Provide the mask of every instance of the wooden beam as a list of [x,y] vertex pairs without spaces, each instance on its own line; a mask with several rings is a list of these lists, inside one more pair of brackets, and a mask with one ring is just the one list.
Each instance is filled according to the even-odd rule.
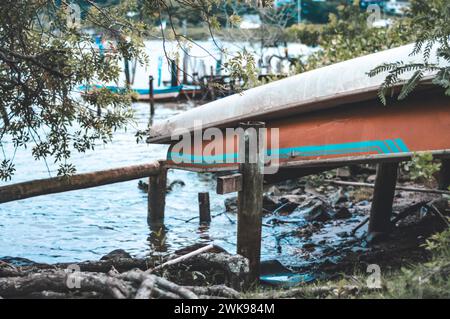
[[392,226],[391,221],[392,209],[396,186],[399,163],[384,163],[378,164],[372,204],[370,216],[369,233],[385,233],[390,231]]
[[[266,175],[265,177],[268,183],[276,183],[276,182],[288,179],[289,174],[293,173],[298,169],[300,173],[296,176],[305,176],[312,174],[316,174],[322,171],[330,170],[341,167],[358,164],[367,164],[392,163],[406,161],[410,161],[414,154],[415,153],[397,153],[393,154],[383,154],[356,156],[314,160],[299,160],[283,162],[285,161],[280,161],[280,172],[274,175]],[[237,170],[239,165],[221,166],[215,166],[211,167],[207,166],[190,166],[168,162],[167,165],[168,168],[179,169],[197,172],[220,172]],[[429,151],[435,159],[450,159],[450,149],[445,150]],[[150,137],[147,142],[152,144],[152,140]]]
[[[262,226],[262,213],[264,165],[263,152],[260,148],[259,138],[264,138],[264,136],[258,134],[258,130],[266,125],[262,123],[240,124],[245,131],[245,150],[244,148],[245,159],[244,163],[240,164],[240,172],[243,178],[242,185],[242,189],[238,194],[238,200],[237,253],[249,259],[250,273],[248,285],[259,281],[260,267],[261,238]],[[256,142],[256,149],[251,150],[251,141]]]
[[450,159],[442,159],[441,163],[441,167],[439,175],[439,189],[444,190],[448,190],[450,186]]
[[164,166],[159,172],[159,174],[149,177],[148,200],[148,223],[151,224],[159,223],[163,222],[165,213],[165,202],[167,190],[167,170]]
[[220,176],[217,179],[217,186],[216,193],[222,195],[241,191],[242,189],[242,174],[232,174],[234,175]]
[[[281,168],[296,168],[319,167],[323,168],[336,166],[337,167],[346,166],[356,164],[390,163],[406,161],[410,161],[411,159],[416,153],[411,152],[407,153],[381,154],[355,156],[339,157],[327,159],[311,160],[298,160],[279,163]],[[431,150],[427,152],[432,154],[435,159],[450,159],[450,149],[446,149],[444,150]]]
[[291,180],[306,176],[319,174],[328,171],[341,167],[342,166],[326,166],[324,167],[311,167],[289,168],[280,168],[276,174],[269,174],[264,176],[264,182],[267,184],[273,184],[288,180]]
[[159,162],[153,162],[155,163],[119,168],[82,174],[78,174],[66,177],[58,177],[31,181],[0,187],[0,203],[4,203],[38,196],[64,192],[100,186],[138,179],[154,175],[159,173],[161,166]]
[[[419,193],[426,193],[435,194],[446,195],[450,195],[450,191],[431,189],[426,188],[404,187],[398,186],[400,187],[396,187],[396,191],[414,192]],[[358,182],[334,181],[336,180],[324,180],[325,183],[335,184],[336,185],[349,186],[360,187],[375,188],[375,184]]]
[[199,209],[200,224],[209,224],[211,221],[210,205],[210,201],[209,192],[198,193]]

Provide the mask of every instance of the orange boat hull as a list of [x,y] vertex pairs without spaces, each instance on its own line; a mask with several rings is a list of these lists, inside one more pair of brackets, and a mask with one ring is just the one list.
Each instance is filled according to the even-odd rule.
[[[277,152],[279,156],[279,165],[288,167],[301,166],[313,166],[322,163],[335,163],[356,160],[362,162],[378,160],[385,158],[403,158],[417,152],[427,151],[439,154],[450,154],[450,98],[439,93],[429,91],[417,93],[405,101],[394,103],[390,106],[384,107],[376,100],[364,102],[306,114],[293,115],[287,118],[266,120],[268,147],[268,153]],[[190,153],[180,154],[173,151],[173,144],[169,151],[168,158],[168,165],[202,171],[224,170],[237,168],[237,163],[224,163],[225,155],[229,158],[234,156],[224,148],[224,141],[218,140],[204,142],[197,147],[193,146]],[[279,128],[279,147],[275,149],[270,146],[270,128]],[[204,151],[207,146],[211,149],[214,143],[216,147],[212,157],[217,159],[217,163],[209,156],[204,156]],[[236,158],[239,142],[232,136],[232,142]],[[178,163],[173,163],[176,156]],[[183,162],[179,163],[182,156]]]

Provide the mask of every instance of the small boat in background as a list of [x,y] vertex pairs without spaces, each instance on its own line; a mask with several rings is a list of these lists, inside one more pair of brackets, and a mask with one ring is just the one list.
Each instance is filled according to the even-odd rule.
[[[153,90],[153,100],[156,101],[168,101],[175,100],[179,97],[182,90],[183,86],[176,86],[174,87],[168,87],[158,88]],[[150,90],[148,89],[131,89],[138,94],[138,96],[137,100],[140,101],[149,101],[150,99]]]
[[184,84],[183,83],[181,93],[182,97],[193,98],[200,97],[203,90],[202,86],[198,85],[194,85]]
[[[197,96],[199,96],[202,91],[202,87],[197,85],[189,85],[183,84],[183,85],[167,87],[160,88],[154,89],[153,93],[154,97],[153,96],[154,101],[170,101],[179,99],[190,98],[194,98]],[[138,101],[149,101],[150,99],[149,93],[149,89],[131,89],[138,94]]]
[[[153,101],[167,101],[176,100],[179,96],[184,86],[176,86],[174,87],[169,87],[157,88],[153,90]],[[84,86],[80,87],[84,94],[92,93],[95,89],[105,88],[109,90],[114,93],[126,92],[126,89],[124,87],[112,86],[92,85],[90,86]],[[131,90],[137,94],[136,99],[138,101],[150,101],[150,92],[149,88],[145,89],[131,88]]]

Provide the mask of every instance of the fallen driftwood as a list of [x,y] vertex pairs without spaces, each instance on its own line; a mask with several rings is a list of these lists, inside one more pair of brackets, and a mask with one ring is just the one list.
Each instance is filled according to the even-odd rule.
[[186,286],[185,288],[189,289],[190,290],[196,294],[200,296],[211,296],[232,299],[238,299],[240,298],[240,294],[235,290],[224,285],[218,285],[214,286],[205,287],[197,286]]
[[123,299],[127,298],[142,299],[198,299],[200,295],[205,298],[239,298],[239,293],[231,288],[224,286],[198,287],[193,286],[183,287],[164,278],[138,270],[132,270],[121,274],[116,271],[111,271],[107,274],[82,272],[69,273],[63,270],[48,270],[21,277],[14,277],[0,278],[0,295],[4,298],[42,298],[46,299],[63,298],[94,298]]
[[169,256],[163,257],[157,256],[143,259],[133,258],[127,258],[125,254],[117,253],[105,255],[100,261],[83,262],[75,264],[71,263],[64,263],[52,265],[46,264],[37,264],[30,261],[27,265],[21,266],[15,266],[7,261],[5,262],[0,262],[0,278],[25,277],[37,273],[58,270],[70,269],[76,266],[79,271],[90,273],[108,273],[112,268],[118,273],[124,273],[133,270],[138,269],[145,272],[151,269],[152,274],[159,276],[186,286],[205,286],[226,285],[234,289],[240,290],[244,281],[247,277],[249,270],[248,260],[240,255],[231,255],[216,246],[212,249],[207,246],[199,248],[197,247],[192,247],[176,252],[175,257],[170,258]]
[[416,211],[425,206],[426,206],[429,201],[422,201],[407,207],[398,214],[392,221],[393,224],[395,224],[401,220],[416,212]]
[[209,245],[196,250],[187,254],[174,259],[168,261],[152,269],[147,270],[147,273],[151,273],[153,272],[172,265],[185,261],[190,258],[194,257],[208,251],[213,249],[215,245]]
[[[448,219],[441,211],[441,209],[445,209],[447,206],[445,199],[437,199],[439,200],[428,201],[430,200],[421,201],[405,208],[396,215],[392,220],[392,224],[395,224],[401,220],[404,219],[414,213],[419,209],[423,207],[429,208],[433,214],[440,218],[445,223],[447,227],[450,227],[450,223]],[[359,229],[369,222],[370,218],[368,217],[363,220],[350,232],[353,237]],[[441,200],[443,203],[445,204],[441,204]]]
[[77,273],[69,274],[64,271],[61,270],[57,271],[49,271],[33,274],[23,277],[16,277],[0,278],[0,295],[5,298],[26,296],[38,292],[48,291],[56,293],[71,293],[69,281],[79,282],[79,292],[90,291],[94,291],[100,293],[106,297],[115,298],[126,298],[130,296],[133,289],[130,284],[102,273]]
[[173,265],[167,266],[153,274],[162,275],[170,280],[175,281],[187,286],[219,285],[223,284],[237,290],[241,290],[246,280],[249,273],[249,263],[247,259],[239,255],[231,255],[227,253],[209,253],[207,252],[190,258],[186,260]]
[[[396,189],[398,191],[414,192],[423,193],[439,194],[444,195],[450,195],[450,191],[439,190],[420,188],[405,187],[397,186]],[[375,188],[375,184],[368,183],[354,182],[339,181],[331,180],[324,180],[324,182],[337,185],[347,186],[364,187],[371,188]]]
[[[75,264],[61,264],[51,265],[34,263],[28,260],[21,266],[15,266],[7,261],[15,262],[13,257],[0,262],[0,296],[7,298],[44,298],[48,299],[63,298],[136,298],[140,299],[157,298],[173,299],[214,298],[238,298],[239,294],[235,289],[240,290],[249,272],[248,260],[240,255],[230,255],[219,247],[212,245],[200,247],[196,245],[175,252],[175,258],[161,260],[160,258],[134,259],[126,251],[116,250],[104,256],[100,261],[86,262]],[[71,269],[78,272],[67,273]],[[71,283],[77,289],[71,289]]]
[[[405,218],[411,214],[415,212],[422,207],[426,206],[428,202],[429,201],[422,201],[420,202],[407,207],[398,214],[392,221],[393,224],[395,224],[399,221]],[[363,220],[351,231],[351,235],[354,236],[359,229],[365,225],[370,221],[370,217],[368,217]]]
[[438,209],[434,203],[431,203],[427,205],[435,215],[439,217],[445,224],[447,228],[450,227],[450,223],[448,218]]
[[[107,273],[113,267],[120,272],[129,271],[133,269],[137,269],[146,270],[152,267],[157,263],[157,259],[118,258],[108,260],[81,262],[76,264],[82,272],[90,272]],[[35,264],[27,266],[17,267],[5,262],[0,261],[0,278],[5,277],[19,277],[28,275],[40,270],[40,271],[56,269],[67,269],[68,267],[73,265],[73,263],[61,263],[53,265],[45,264]]]

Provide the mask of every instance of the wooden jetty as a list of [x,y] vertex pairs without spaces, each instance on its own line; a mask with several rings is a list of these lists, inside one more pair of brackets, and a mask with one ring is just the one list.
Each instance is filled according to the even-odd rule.
[[[249,258],[255,280],[258,271],[261,231],[262,171],[255,165],[238,161],[239,156],[243,153],[247,156],[247,150],[238,149],[246,146],[234,135],[227,134],[227,129],[244,128],[248,125],[263,125],[267,149],[262,151],[262,157],[278,154],[277,173],[263,176],[268,182],[308,175],[338,167],[358,163],[377,163],[378,167],[369,227],[369,231],[375,234],[389,231],[399,162],[409,160],[416,152],[430,152],[437,158],[443,158],[441,186],[448,185],[448,177],[450,150],[450,98],[441,90],[431,85],[434,74],[427,74],[412,97],[386,107],[381,104],[377,95],[380,86],[384,79],[384,74],[371,78],[366,74],[380,64],[400,61],[415,62],[417,58],[409,55],[414,45],[408,45],[340,63],[274,82],[210,103],[155,124],[152,128],[149,142],[170,144],[166,167],[204,172],[209,171],[240,171],[240,174],[218,179],[220,192],[238,192],[239,203],[238,232],[238,252]],[[196,138],[201,137],[210,128],[218,128],[221,134],[212,135],[196,144]],[[177,139],[182,135],[191,139],[189,148],[180,150]],[[278,130],[278,140],[275,145],[270,139],[273,130]],[[155,211],[150,213],[163,217],[163,212]],[[440,63],[435,57],[430,63]],[[265,160],[267,173],[267,166],[273,165]]]
[[[367,77],[367,72],[380,64],[399,61],[414,62],[416,58],[410,56],[412,44],[333,65],[268,84],[251,90],[215,101],[155,124],[151,129],[150,143],[162,143],[171,145],[166,159],[150,164],[77,175],[67,178],[55,178],[28,182],[0,187],[0,203],[48,194],[62,192],[149,177],[148,220],[150,224],[163,223],[168,169],[177,169],[199,171],[231,171],[231,175],[218,177],[217,193],[221,194],[238,192],[238,252],[250,259],[252,281],[258,280],[261,243],[263,181],[275,181],[313,174],[326,170],[358,163],[378,163],[369,228],[372,233],[388,232],[390,228],[393,198],[396,186],[398,162],[410,160],[415,152],[430,152],[442,161],[440,176],[440,187],[446,189],[450,184],[450,98],[430,84],[434,74],[427,74],[418,89],[411,98],[385,107],[377,100],[377,91],[383,80],[383,75],[373,78]],[[218,128],[220,132],[226,132],[226,128],[240,128],[245,132],[243,142],[223,134],[222,140],[203,141],[198,145],[194,144],[186,153],[176,152],[176,142],[171,137],[184,134],[194,141],[198,133],[202,134],[207,128]],[[202,222],[209,222],[208,194],[200,194],[199,198]],[[279,158],[276,174],[265,174],[273,163],[266,163],[265,158],[275,153]],[[206,158],[203,151],[216,142],[213,154]],[[270,140],[271,133],[277,129],[279,133],[277,144]],[[246,160],[242,162],[236,160],[222,161],[226,159],[238,159],[237,154],[243,154]],[[231,142],[232,149],[224,148],[225,142]],[[200,132],[195,124],[202,121],[202,128]],[[255,144],[251,147],[254,140],[263,142]],[[429,62],[440,63],[435,58]],[[255,161],[247,161],[252,156]]]

